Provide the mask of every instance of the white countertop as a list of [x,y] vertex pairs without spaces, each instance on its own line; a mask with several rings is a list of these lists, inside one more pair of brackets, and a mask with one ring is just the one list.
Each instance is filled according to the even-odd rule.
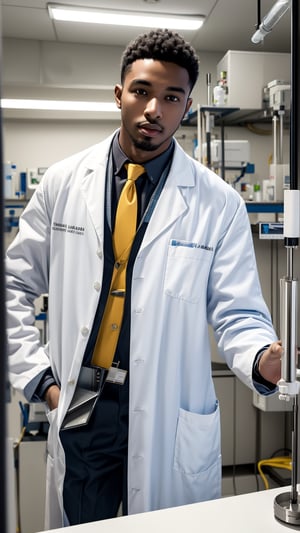
[[273,504],[275,495],[291,491],[289,487],[281,487],[276,489],[268,490],[226,498],[163,510],[122,517],[64,528],[52,530],[48,533],[98,533],[186,533],[285,533],[294,530],[299,531],[299,527],[288,525],[280,522],[274,517]]

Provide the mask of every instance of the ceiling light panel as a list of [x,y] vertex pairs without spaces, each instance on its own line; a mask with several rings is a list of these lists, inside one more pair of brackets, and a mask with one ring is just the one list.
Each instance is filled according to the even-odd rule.
[[31,99],[7,99],[3,98],[1,101],[1,108],[6,109],[48,110],[55,111],[76,111],[99,112],[119,112],[119,110],[114,102],[103,102],[81,101],[53,100]]
[[56,4],[48,4],[48,9],[50,17],[57,21],[110,25],[130,27],[148,28],[163,27],[170,29],[181,30],[189,30],[194,31],[200,28],[204,21],[204,16],[200,15],[177,16],[165,14],[153,14],[145,12],[141,13],[134,11],[114,11],[91,8],[82,8],[67,6]]

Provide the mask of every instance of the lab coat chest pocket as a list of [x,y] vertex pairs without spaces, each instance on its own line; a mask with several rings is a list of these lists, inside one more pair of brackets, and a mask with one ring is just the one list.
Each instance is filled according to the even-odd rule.
[[197,303],[205,292],[212,258],[212,251],[208,247],[204,248],[197,244],[184,241],[173,240],[169,244],[164,287],[165,292],[168,296],[193,303]]
[[180,409],[179,414],[175,444],[174,469],[189,475],[196,475],[209,469],[215,463],[219,460],[220,454],[220,419],[219,404],[216,402],[215,410],[209,414],[199,414]]

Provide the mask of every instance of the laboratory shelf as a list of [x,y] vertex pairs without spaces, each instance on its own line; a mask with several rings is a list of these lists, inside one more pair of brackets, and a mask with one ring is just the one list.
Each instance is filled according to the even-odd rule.
[[222,107],[218,106],[201,106],[199,111],[203,113],[207,112],[220,118],[221,119],[223,119],[229,115],[240,110],[240,108],[238,107],[230,107],[226,106]]
[[[222,123],[225,126],[245,126],[249,124],[271,124],[273,117],[273,115],[270,109],[242,109],[238,107],[230,107],[226,106],[222,107],[214,106],[200,106],[200,110],[202,113],[207,112],[215,116],[215,125],[217,126]],[[182,121],[182,126],[197,126],[197,112],[196,110],[189,113]],[[283,121],[285,126],[288,126],[290,122],[290,114],[288,109],[284,114]]]
[[11,199],[5,198],[3,203],[5,208],[13,209],[17,209],[21,207],[26,207],[27,203],[28,203],[28,199],[23,199],[13,198]]
[[[207,112],[216,117],[216,123],[219,120],[223,122],[224,119],[230,115],[239,111],[241,109],[237,107],[233,107],[205,106],[200,106],[200,112],[205,113]],[[182,126],[197,126],[197,110],[187,114],[184,118],[182,122]]]
[[283,213],[284,211],[284,207],[283,203],[279,202],[259,202],[247,201],[246,204],[247,212],[250,213]]

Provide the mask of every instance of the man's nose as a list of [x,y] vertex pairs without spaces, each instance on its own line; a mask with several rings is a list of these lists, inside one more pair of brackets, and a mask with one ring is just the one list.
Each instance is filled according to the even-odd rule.
[[146,117],[148,116],[152,118],[152,119],[156,119],[161,118],[162,114],[162,111],[160,103],[158,99],[159,98],[151,98],[153,99],[149,100],[145,109],[144,113]]

